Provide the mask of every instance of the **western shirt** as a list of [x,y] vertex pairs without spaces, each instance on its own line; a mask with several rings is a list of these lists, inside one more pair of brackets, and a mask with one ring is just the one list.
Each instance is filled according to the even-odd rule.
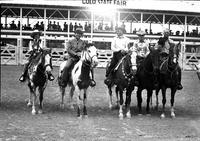
[[129,48],[128,47],[130,40],[130,39],[124,36],[116,37],[118,36],[114,37],[112,42],[111,45],[111,50],[115,52],[117,52],[121,50],[129,51],[128,50]]

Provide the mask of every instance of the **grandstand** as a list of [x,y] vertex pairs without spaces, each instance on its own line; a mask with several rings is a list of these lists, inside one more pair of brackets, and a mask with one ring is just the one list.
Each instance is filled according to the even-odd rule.
[[173,1],[160,0],[162,1],[148,0],[149,1],[141,0],[77,0],[73,1],[67,0],[60,0],[56,1],[48,0],[23,1],[17,0],[2,0],[1,5],[1,64],[10,64],[19,65],[24,64],[28,56],[28,44],[30,40],[30,34],[35,27],[43,31],[42,41],[47,47],[52,48],[53,64],[58,65],[63,59],[64,49],[68,40],[72,38],[73,32],[77,27],[82,28],[85,32],[83,39],[86,40],[93,40],[99,51],[99,58],[100,62],[99,67],[104,67],[111,56],[110,46],[112,38],[115,36],[115,28],[118,26],[123,26],[126,32],[126,36],[130,38],[132,43],[137,39],[136,32],[141,29],[146,31],[147,35],[145,36],[153,45],[160,36],[164,27],[170,28],[171,32],[171,38],[176,42],[180,41],[182,45],[180,63],[184,70],[191,69],[193,63],[197,64],[200,63],[200,2],[196,1],[185,1],[181,0]]

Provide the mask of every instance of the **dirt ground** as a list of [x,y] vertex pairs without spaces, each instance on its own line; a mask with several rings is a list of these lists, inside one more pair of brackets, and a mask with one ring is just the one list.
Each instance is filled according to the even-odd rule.
[[[68,88],[65,99],[65,109],[62,110],[59,106],[61,98],[56,80],[49,82],[44,94],[44,114],[38,114],[33,116],[31,113],[31,109],[26,106],[29,93],[27,85],[24,83],[19,83],[18,79],[23,68],[22,66],[1,66],[1,95],[0,118],[0,141],[11,141],[15,140],[20,141],[122,141],[169,141],[200,141],[200,82],[197,77],[196,72],[192,71],[187,71],[183,72],[183,82],[184,89],[177,92],[175,99],[175,108],[176,118],[174,119],[170,118],[170,95],[168,90],[167,100],[166,119],[160,119],[162,99],[161,94],[159,97],[159,110],[152,109],[152,112],[150,116],[145,115],[146,97],[146,91],[143,92],[143,105],[144,109],[143,115],[139,116],[137,113],[136,90],[132,93],[131,111],[132,115],[131,119],[124,118],[122,121],[118,117],[118,109],[110,110],[108,106],[108,97],[107,90],[103,82],[105,73],[105,69],[95,69],[95,79],[98,85],[94,88],[89,88],[88,101],[88,118],[78,119],[76,116],[76,111],[68,107]],[[57,78],[58,68],[54,67],[53,73]],[[155,96],[154,94],[153,105],[155,105]]]

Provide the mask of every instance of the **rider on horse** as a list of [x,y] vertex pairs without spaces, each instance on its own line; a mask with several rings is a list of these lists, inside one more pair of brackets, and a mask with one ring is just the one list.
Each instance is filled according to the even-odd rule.
[[130,39],[126,37],[123,35],[124,29],[120,27],[116,29],[117,36],[113,38],[112,44],[111,45],[111,49],[113,52],[113,57],[111,58],[111,62],[109,67],[108,68],[106,72],[106,77],[107,77],[104,82],[106,83],[104,84],[110,84],[112,80],[113,75],[115,66],[116,66],[120,59],[122,59],[122,58],[126,53],[127,55],[127,53],[129,49],[129,45]]
[[[157,44],[157,48],[160,50],[161,56],[162,59],[167,57],[168,55],[169,57],[170,52],[170,48],[172,44],[174,44],[173,40],[171,39],[169,39],[170,31],[169,29],[164,29],[163,33],[163,37],[160,37],[158,42]],[[184,87],[182,85],[181,82],[181,69],[178,63],[178,80],[177,89],[180,90]]]
[[[68,52],[67,61],[63,71],[64,72],[66,71],[68,76],[63,77],[63,79],[68,79],[70,75],[70,73],[72,70],[72,69],[74,66],[79,60],[81,56],[81,52],[87,47],[86,43],[81,39],[80,38],[82,37],[83,33],[82,29],[77,28],[74,33],[75,33],[75,38],[74,38],[67,43],[67,54]],[[92,77],[90,81],[90,86],[93,87],[97,84],[96,83],[93,79],[93,70],[91,70],[91,73]],[[63,80],[63,83],[67,82],[70,80]]]
[[139,68],[142,62],[149,53],[150,52],[149,49],[149,42],[146,40],[144,40],[145,32],[141,30],[137,32],[137,33],[139,39],[135,42],[133,47],[132,48],[133,52],[136,52],[137,56],[136,57],[137,71],[135,76],[135,80],[134,82],[137,87],[139,84],[138,78],[137,75],[138,73],[137,72],[141,69]]
[[[32,40],[29,45],[31,52],[30,52],[31,54],[29,58],[28,57],[28,62],[25,64],[23,72],[19,79],[20,82],[24,82],[26,79],[28,71],[29,66],[34,59],[42,52],[42,48],[40,36],[41,36],[42,32],[36,29],[31,33],[30,37],[31,35]],[[51,72],[48,72],[48,79],[51,81],[55,80],[54,79],[54,77]]]

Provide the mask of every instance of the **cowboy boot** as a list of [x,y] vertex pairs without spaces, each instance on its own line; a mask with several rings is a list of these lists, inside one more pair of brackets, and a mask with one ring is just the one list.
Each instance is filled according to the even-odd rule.
[[25,82],[28,71],[28,69],[29,63],[28,63],[26,64],[25,64],[23,72],[19,79],[20,82]]
[[49,81],[53,81],[55,78],[51,72],[49,72],[48,75],[48,79]]
[[92,79],[90,81],[90,86],[92,87],[96,86],[96,82]]

